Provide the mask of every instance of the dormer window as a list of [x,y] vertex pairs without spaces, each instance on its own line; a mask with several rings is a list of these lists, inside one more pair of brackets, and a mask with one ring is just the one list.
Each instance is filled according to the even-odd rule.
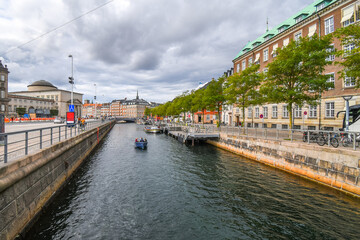
[[266,41],[273,37],[275,35],[273,34],[269,34],[265,36],[264,37],[265,42]]
[[259,46],[258,45],[262,42],[259,41],[257,41],[253,43],[253,47]]
[[295,18],[295,22],[298,23],[302,21],[304,18],[305,20],[305,17],[309,14],[303,14],[299,15],[299,16]]
[[284,25],[278,28],[278,33],[280,33],[286,30],[289,26],[290,25]]
[[251,48],[247,48],[243,49],[244,52],[248,52],[250,49]]
[[317,12],[323,9],[328,5],[329,1],[330,0],[325,0],[323,1],[317,5],[316,6],[316,10]]

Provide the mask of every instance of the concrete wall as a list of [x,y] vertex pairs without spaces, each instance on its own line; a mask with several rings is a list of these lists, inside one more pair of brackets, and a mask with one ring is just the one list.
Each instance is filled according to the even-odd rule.
[[360,152],[346,149],[327,147],[321,147],[314,143],[310,144],[299,142],[282,141],[258,139],[254,138],[233,136],[225,134],[221,134],[220,140],[216,141],[206,141],[210,144],[265,164],[309,179],[356,196],[360,198]]
[[5,164],[0,167],[0,240],[5,240],[14,239],[30,222],[41,210],[50,199],[61,187],[92,151],[99,143],[104,136],[110,131],[115,122],[111,122],[87,132],[52,146],[36,154],[27,156],[15,162]]

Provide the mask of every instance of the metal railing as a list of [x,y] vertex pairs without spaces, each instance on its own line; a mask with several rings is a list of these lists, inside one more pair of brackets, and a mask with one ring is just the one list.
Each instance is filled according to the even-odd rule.
[[273,128],[257,128],[241,127],[223,126],[217,127],[212,124],[182,124],[174,123],[169,126],[180,126],[184,132],[193,133],[217,133],[224,134],[228,137],[237,137],[244,136],[264,139],[268,139],[286,141],[293,141],[304,142],[308,144],[317,144],[321,146],[343,147],[355,150],[359,150],[360,140],[360,132],[354,132],[336,131],[316,130],[281,129]]
[[51,127],[40,128],[21,131],[12,132],[0,134],[0,162],[6,163],[10,161],[15,160],[29,154],[32,154],[37,152],[44,148],[45,148],[62,141],[76,136],[84,132],[95,128],[105,123],[106,122],[100,121],[90,121],[85,123],[84,126],[78,123],[72,126],[69,126],[65,124]]

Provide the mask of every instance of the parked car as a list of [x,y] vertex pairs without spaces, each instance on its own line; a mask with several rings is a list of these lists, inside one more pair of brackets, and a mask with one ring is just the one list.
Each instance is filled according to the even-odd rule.
[[64,119],[60,117],[56,117],[54,120],[54,124],[60,124],[65,122],[65,120]]

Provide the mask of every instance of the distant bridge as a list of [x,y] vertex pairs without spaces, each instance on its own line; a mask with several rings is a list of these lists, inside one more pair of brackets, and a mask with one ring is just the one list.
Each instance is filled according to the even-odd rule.
[[124,121],[130,123],[131,122],[135,122],[136,120],[136,118],[122,117],[115,117],[115,118],[117,122],[122,121]]

